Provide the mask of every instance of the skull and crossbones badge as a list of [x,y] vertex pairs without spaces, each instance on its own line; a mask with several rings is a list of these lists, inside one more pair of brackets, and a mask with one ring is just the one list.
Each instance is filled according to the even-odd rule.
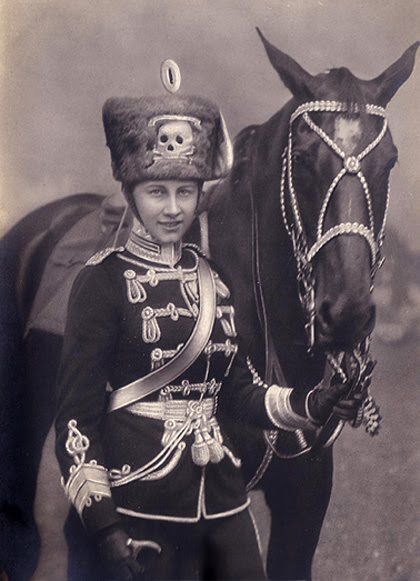
[[[196,149],[194,143],[194,129],[199,130],[201,123],[200,119],[191,116],[171,114],[152,117],[149,121],[148,125],[155,128],[156,132],[155,144],[152,151],[153,157],[153,162],[159,160],[184,161],[182,162],[192,163],[192,157]],[[172,59],[166,59],[161,66],[161,78],[163,85],[168,92],[175,93],[179,90],[181,82],[181,75],[178,65]]]
[[169,121],[159,127],[156,146],[153,151],[156,157],[162,157],[166,159],[182,159],[187,161],[194,152],[193,138],[193,134],[191,126],[187,121]]
[[193,130],[191,124],[188,120],[177,118],[165,121],[158,128],[155,147],[153,149],[153,160],[160,159],[191,162],[191,156],[194,154],[195,148],[193,144]]

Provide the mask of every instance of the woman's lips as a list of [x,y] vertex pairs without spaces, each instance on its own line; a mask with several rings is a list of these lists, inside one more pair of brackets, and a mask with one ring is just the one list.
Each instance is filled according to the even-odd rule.
[[159,222],[159,223],[163,229],[170,231],[178,230],[182,223],[182,221],[169,221],[167,222]]

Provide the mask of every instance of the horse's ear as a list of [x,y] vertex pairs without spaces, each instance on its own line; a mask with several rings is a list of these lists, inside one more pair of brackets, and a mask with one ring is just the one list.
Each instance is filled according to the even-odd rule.
[[373,93],[374,102],[385,107],[403,83],[408,79],[412,72],[414,67],[416,52],[420,43],[418,40],[408,48],[399,59],[395,62],[380,75],[375,79],[369,82],[369,86]]
[[293,59],[285,53],[281,51],[269,42],[264,36],[257,26],[256,29],[262,41],[270,61],[272,65],[279,75],[284,84],[292,93],[296,97],[304,100],[313,98],[314,95],[312,89],[314,77],[306,71]]

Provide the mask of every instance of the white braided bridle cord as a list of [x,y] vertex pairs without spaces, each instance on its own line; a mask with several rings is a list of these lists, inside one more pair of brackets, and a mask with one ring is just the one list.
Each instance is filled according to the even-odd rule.
[[[282,157],[282,169],[280,185],[280,202],[283,222],[287,232],[291,238],[298,267],[298,277],[306,280],[306,285],[314,296],[313,282],[312,261],[322,248],[333,239],[342,235],[358,235],[365,239],[370,249],[372,285],[374,276],[381,263],[380,256],[389,204],[389,179],[387,187],[385,209],[381,226],[376,236],[372,199],[368,183],[361,169],[361,161],[381,142],[388,128],[385,110],[381,107],[370,104],[365,105],[365,113],[383,118],[382,127],[376,138],[357,156],[348,156],[310,117],[309,112],[344,113],[350,111],[356,114],[359,110],[359,105],[335,101],[314,101],[300,105],[290,117],[288,141]],[[305,122],[333,152],[343,160],[343,166],[332,181],[323,200],[317,222],[315,242],[309,247],[304,229],[293,179],[293,122],[301,116]],[[331,200],[341,179],[348,174],[356,177],[360,182],[366,203],[368,215],[368,225],[354,222],[339,223],[324,231],[325,218]],[[314,324],[314,305],[311,305],[311,312],[306,314],[308,322],[306,326],[310,336],[310,344],[314,339],[314,330],[309,328]],[[288,192],[291,209],[292,221],[288,218],[286,207],[286,191]],[[313,301],[301,299],[304,308]]]

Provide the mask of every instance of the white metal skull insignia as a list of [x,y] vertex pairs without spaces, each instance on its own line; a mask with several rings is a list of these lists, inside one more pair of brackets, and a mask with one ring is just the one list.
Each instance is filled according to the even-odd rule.
[[189,161],[191,156],[194,152],[193,137],[192,127],[188,121],[174,120],[162,124],[158,130],[157,139],[157,144],[153,150],[154,158],[161,158],[175,160],[180,160]]

